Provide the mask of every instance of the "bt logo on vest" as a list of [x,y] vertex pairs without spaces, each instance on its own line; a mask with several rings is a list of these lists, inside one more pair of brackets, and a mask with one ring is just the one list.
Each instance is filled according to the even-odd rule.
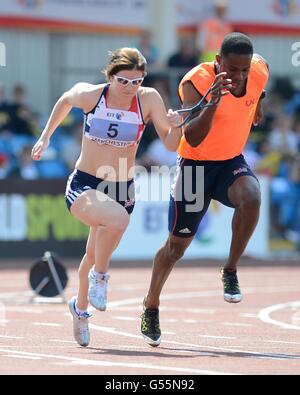
[[116,119],[118,120],[122,120],[122,118],[123,118],[125,114],[123,113],[115,113],[107,112],[107,117],[110,118]]
[[107,112],[107,117],[110,118],[115,118],[115,115],[117,114],[113,113]]
[[122,120],[122,118],[123,118],[125,114],[123,113],[118,113],[117,112],[116,117],[118,120]]

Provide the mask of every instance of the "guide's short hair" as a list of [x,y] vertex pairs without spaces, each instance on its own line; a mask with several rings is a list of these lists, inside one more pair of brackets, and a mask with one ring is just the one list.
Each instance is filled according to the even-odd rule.
[[221,56],[225,56],[225,57],[232,53],[232,54],[243,55],[253,55],[254,52],[253,45],[249,37],[244,34],[236,32],[227,35],[224,39],[220,50]]

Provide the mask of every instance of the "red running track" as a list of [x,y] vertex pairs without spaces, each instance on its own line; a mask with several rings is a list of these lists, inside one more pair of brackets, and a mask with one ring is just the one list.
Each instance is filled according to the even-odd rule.
[[[28,286],[28,269],[13,270],[5,269],[0,270],[1,283],[0,297],[0,374],[42,374],[169,375],[236,374],[300,374],[300,266],[286,266],[242,267],[239,271],[240,284],[244,295],[243,303],[231,305],[223,301],[218,267],[184,267],[184,262],[173,271],[164,291],[161,306],[161,323],[163,338],[160,348],[154,349],[145,344],[139,333],[141,305],[150,280],[151,268],[112,268],[109,292],[109,307],[105,313],[95,312],[91,322],[91,345],[85,349],[79,347],[72,339],[72,324],[65,304],[30,304],[31,291]],[[70,280],[66,293],[68,298],[76,294],[77,278],[75,269],[69,269]]]

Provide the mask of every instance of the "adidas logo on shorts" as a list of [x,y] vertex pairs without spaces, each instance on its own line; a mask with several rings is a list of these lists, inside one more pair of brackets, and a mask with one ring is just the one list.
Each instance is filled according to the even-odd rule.
[[187,228],[180,230],[179,233],[184,234],[191,234],[192,232]]

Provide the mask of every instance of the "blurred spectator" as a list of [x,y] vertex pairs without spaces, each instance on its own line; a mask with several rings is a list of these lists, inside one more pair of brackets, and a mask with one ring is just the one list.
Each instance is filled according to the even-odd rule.
[[151,83],[151,87],[159,91],[160,94],[164,102],[165,106],[167,110],[171,108],[172,107],[171,102],[169,89],[168,80],[165,78],[158,78],[160,77],[153,79]]
[[68,170],[65,164],[61,158],[60,159],[59,153],[52,144],[51,144],[45,153],[41,161],[37,162],[38,170],[42,178],[49,179],[57,179],[66,177],[68,174]]
[[4,87],[0,85],[0,135],[3,131],[4,132],[9,130],[10,120],[9,106],[5,96],[5,92]]
[[75,124],[73,128],[73,135],[67,136],[64,137],[61,146],[61,157],[67,166],[70,171],[74,168],[75,164],[79,157],[81,150],[83,130],[83,126],[82,122],[78,122],[80,123]]
[[285,115],[281,115],[278,119],[276,123],[277,124],[275,128],[271,133],[269,137],[270,144],[271,150],[278,151],[284,153],[296,153],[298,149],[299,142],[299,138],[296,133],[292,129],[293,122],[293,118],[289,116]]
[[250,141],[248,141],[244,151],[243,154],[246,160],[246,161],[252,170],[254,170],[255,169],[257,164],[260,160],[261,159],[261,155],[256,151],[253,145]]
[[30,136],[34,134],[34,126],[33,128],[34,118],[33,113],[30,109],[26,102],[26,92],[25,88],[21,85],[15,85],[13,92],[13,101],[9,106],[10,118],[11,118],[9,127],[13,134],[18,135],[26,135]]
[[156,65],[158,61],[159,53],[158,55],[158,50],[154,45],[152,42],[152,32],[149,30],[143,30],[140,35],[139,40],[140,38],[138,45],[137,43],[137,47],[142,54],[146,58],[148,65]]
[[5,154],[1,154],[0,152],[0,179],[5,179],[9,174],[9,167],[8,158]]
[[190,37],[185,37],[180,39],[179,46],[179,51],[174,54],[169,58],[167,63],[168,67],[181,68],[185,68],[189,69],[194,67],[197,66],[198,62],[198,58],[197,58],[195,49],[194,40]]
[[281,97],[277,94],[268,94],[263,106],[264,108],[264,117],[262,122],[259,126],[259,130],[269,133],[275,126],[275,124],[278,118],[282,113],[282,109],[284,105],[284,103]]
[[298,145],[297,150],[299,154],[300,152],[300,118],[295,120],[294,128],[296,135],[298,139]]
[[41,131],[40,118],[40,114],[39,114],[35,112],[31,114],[30,127],[33,134],[33,136],[38,137],[40,136],[42,129]]
[[192,37],[182,37],[179,42],[179,51],[174,54],[168,59],[167,66],[173,70],[169,72],[170,84],[170,89],[172,93],[173,103],[175,103],[175,97],[178,102],[178,86],[180,82],[186,73],[191,69],[198,65],[198,59],[196,55],[195,46],[194,41]]
[[199,54],[200,62],[209,62],[215,60],[216,53],[218,53],[221,47],[221,45],[225,36],[233,31],[233,27],[231,25],[227,20],[228,2],[225,0],[214,0],[213,4],[214,6],[214,14],[212,18],[205,20],[200,24],[198,29],[196,43]]
[[291,236],[293,237],[295,242],[297,243],[298,251],[300,251],[300,154],[298,154],[294,161],[291,172],[291,178],[294,184],[295,192],[297,200],[295,204],[294,211],[294,216],[293,225],[291,230],[294,232]]
[[[295,165],[295,157],[286,155],[282,157],[277,176],[271,180],[271,209],[272,213],[271,217],[272,219],[273,231],[276,231],[275,236],[279,236],[289,240],[289,231],[293,231],[295,224],[295,215],[299,206],[300,190],[300,185],[299,180],[297,181],[294,167]],[[294,174],[292,173],[294,168]]]
[[19,175],[20,175],[22,179],[29,180],[34,180],[39,178],[39,173],[37,167],[36,162],[32,161],[31,156],[32,145],[25,145],[19,155]]
[[5,96],[5,92],[4,88],[0,83],[0,105],[7,104],[6,101]]
[[285,107],[285,113],[289,115],[291,115],[295,114],[299,116],[300,114],[300,92],[296,92],[288,102]]
[[272,151],[269,140],[265,138],[259,142],[257,147],[257,151],[260,157],[260,159],[256,162],[254,170],[261,175],[265,175],[270,177],[274,177],[278,172],[279,167],[281,158],[280,152],[276,151]]
[[272,94],[274,95],[278,95],[284,100],[291,100],[293,97],[295,93],[295,89],[292,83],[291,77],[287,77],[283,76],[285,77],[275,77],[275,78],[272,90]]

